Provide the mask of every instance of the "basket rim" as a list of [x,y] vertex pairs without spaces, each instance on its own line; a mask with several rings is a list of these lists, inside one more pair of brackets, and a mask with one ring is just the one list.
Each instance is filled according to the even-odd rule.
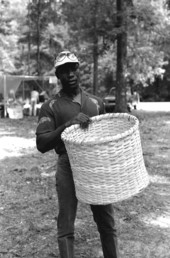
[[79,138],[73,141],[73,140],[68,139],[67,134],[74,130],[81,128],[79,124],[73,125],[67,128],[62,132],[61,137],[64,142],[69,143],[73,143],[76,145],[84,144],[85,145],[96,145],[110,142],[117,141],[120,139],[125,138],[125,137],[130,135],[135,131],[138,129],[139,124],[139,120],[135,116],[125,113],[107,113],[105,114],[99,115],[92,117],[91,118],[92,123],[96,121],[101,121],[99,120],[105,119],[105,120],[113,117],[118,118],[120,117],[123,118],[131,119],[136,122],[135,123],[131,128],[123,133],[118,134],[113,136],[109,136],[100,138],[96,143],[96,141],[92,139],[93,140],[84,141],[84,139]]

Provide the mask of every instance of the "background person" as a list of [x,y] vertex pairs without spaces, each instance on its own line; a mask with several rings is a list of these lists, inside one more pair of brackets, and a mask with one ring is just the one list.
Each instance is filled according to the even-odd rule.
[[140,101],[140,97],[138,92],[134,91],[133,95],[132,96],[132,103],[135,110],[139,108],[138,107]]
[[[64,129],[74,124],[80,124],[81,127],[87,127],[90,122],[90,117],[104,113],[104,105],[101,99],[88,94],[81,89],[79,85],[79,61],[75,55],[68,51],[65,51],[60,53],[56,59],[55,66],[55,74],[60,81],[62,86],[61,90],[54,97],[43,104],[40,111],[39,117],[39,121],[36,132],[36,137],[37,148],[40,152],[44,153],[54,148],[58,156],[58,160],[56,176],[56,186],[58,197],[59,210],[57,222],[58,234],[58,242],[61,258],[74,258],[74,226],[77,209],[77,199],[75,193],[75,188],[73,180],[72,172],[65,146],[61,138],[61,134]],[[105,258],[118,258],[116,229],[113,214],[113,208],[111,204],[107,205],[90,205],[93,215],[94,220],[96,223],[100,235],[103,252]]]
[[31,92],[31,102],[32,112],[32,116],[36,116],[37,114],[37,106],[36,106],[39,100],[39,92],[34,88]]
[[10,106],[11,103],[14,103],[16,101],[15,92],[12,88],[9,92],[7,102]]

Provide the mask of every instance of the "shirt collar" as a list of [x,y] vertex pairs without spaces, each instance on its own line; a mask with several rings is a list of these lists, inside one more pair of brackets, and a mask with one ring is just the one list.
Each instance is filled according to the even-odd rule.
[[[81,87],[80,90],[80,102],[78,101],[75,102],[79,103],[82,107],[86,101],[86,100],[89,96],[88,93],[86,93]],[[69,97],[61,90],[57,93],[58,96],[62,98],[66,98],[73,101],[74,103],[75,101],[75,99],[73,100]]]

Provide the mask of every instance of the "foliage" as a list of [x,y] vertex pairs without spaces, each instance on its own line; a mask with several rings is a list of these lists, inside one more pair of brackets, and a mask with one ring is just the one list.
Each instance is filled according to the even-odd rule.
[[169,55],[167,49],[167,44],[170,38],[169,28],[170,24],[170,20],[169,11],[163,6],[162,1],[156,2],[151,2],[144,0],[146,1],[136,1],[134,7],[135,19],[129,20],[128,31],[129,35],[128,40],[128,49],[127,72],[126,76],[133,80],[135,84],[142,83],[144,86],[147,85],[155,80],[155,76],[163,77],[165,71],[163,67],[167,62],[165,58]]
[[[30,73],[30,68],[33,68],[31,73],[40,75],[44,73],[52,68],[52,55],[54,47],[57,47],[57,43],[53,34],[54,32],[54,25],[57,20],[56,9],[57,7],[55,1],[50,1],[42,0],[44,1],[37,0],[39,1],[31,1],[28,3],[27,10],[28,10],[25,22],[25,27],[23,27],[23,33],[22,37],[19,42],[26,47],[22,57],[29,57],[27,61],[27,67],[28,71],[24,71]],[[34,67],[30,67],[32,62]]]
[[75,45],[80,55],[85,58],[86,63],[92,68],[90,72],[91,77],[93,77],[93,81],[91,85],[93,84],[93,93],[99,93],[98,89],[99,63],[99,58],[104,52],[107,48],[107,44],[106,43],[107,39],[112,37],[113,29],[115,26],[116,19],[115,18],[115,0],[105,0],[107,1],[97,0],[89,1],[85,0],[81,1],[77,0],[72,1],[70,0],[62,1],[62,11],[64,16],[66,20],[69,24],[70,30],[69,32],[72,39],[71,45]]
[[[62,10],[65,18],[69,25],[71,29],[70,31],[70,35],[75,34],[76,38],[74,43],[78,43],[82,41],[86,41],[86,49],[92,49],[92,44],[94,40],[94,32],[99,38],[100,52],[102,52],[105,45],[104,39],[110,36],[108,35],[113,32],[113,28],[116,21],[115,16],[115,0],[108,0],[104,1],[100,0],[96,0],[90,1],[84,0],[80,2],[79,0],[66,0],[62,2]],[[77,40],[78,37],[78,42]]]
[[[19,37],[19,24],[18,22],[21,15],[18,11],[17,16],[12,5],[11,4],[10,1],[1,1],[0,4],[0,54],[1,58],[0,65],[0,74],[7,73],[11,73],[15,72],[16,69],[15,64],[15,59],[18,54],[17,42]],[[18,1],[15,0],[13,3],[17,4]]]

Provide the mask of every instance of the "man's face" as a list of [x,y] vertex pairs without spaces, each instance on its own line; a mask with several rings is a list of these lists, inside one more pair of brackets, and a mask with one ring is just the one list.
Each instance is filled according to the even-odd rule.
[[76,63],[67,63],[63,65],[59,67],[58,66],[57,72],[57,76],[60,80],[62,85],[62,88],[65,93],[69,95],[76,95],[79,88],[79,65]]

